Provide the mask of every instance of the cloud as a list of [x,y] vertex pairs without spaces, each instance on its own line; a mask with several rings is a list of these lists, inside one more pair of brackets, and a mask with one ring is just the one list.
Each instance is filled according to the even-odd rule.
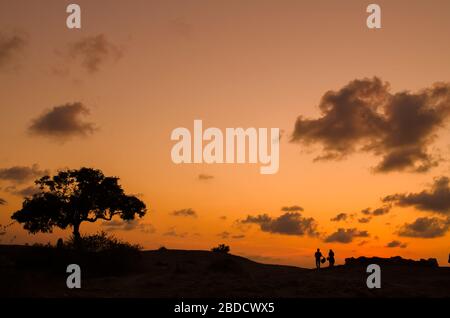
[[362,217],[364,218],[359,218],[358,221],[360,223],[369,223],[371,219],[371,217]]
[[367,231],[360,231],[355,228],[348,229],[340,228],[338,230],[325,238],[325,242],[351,243],[352,242],[354,238],[363,237],[369,237],[369,235]]
[[435,140],[437,131],[444,125],[450,114],[450,83],[437,83],[430,87],[415,93],[404,91],[392,94],[388,83],[376,77],[371,79],[353,80],[337,91],[329,91],[324,94],[319,105],[322,115],[317,119],[306,119],[300,116],[296,120],[294,131],[290,140],[305,145],[320,144],[323,151],[315,160],[337,160],[342,159],[356,152],[368,152],[382,158],[374,170],[375,172],[406,171],[423,172],[438,164],[438,160],[428,151],[428,147]]
[[48,137],[55,138],[59,140],[65,140],[75,136],[87,136],[93,134],[96,129],[93,123],[85,122],[82,118],[90,113],[89,109],[80,102],[74,102],[54,107],[33,120],[28,130],[33,134]]
[[416,219],[412,224],[405,223],[399,230],[397,234],[404,237],[425,238],[433,238],[440,237],[444,236],[450,227],[450,219],[443,219],[432,217],[421,217]]
[[214,179],[214,176],[206,174],[199,174],[198,176],[198,180],[204,181]]
[[35,179],[45,175],[49,174],[49,170],[40,170],[38,164],[34,164],[30,167],[24,166],[15,166],[8,168],[4,168],[0,169],[0,180],[10,181],[16,183],[21,183]]
[[369,208],[368,208],[361,210],[361,213],[365,215],[375,216],[379,216],[387,214],[390,211],[391,207],[392,206],[385,206],[372,210]]
[[0,32],[0,69],[4,69],[10,66],[10,63],[13,62],[18,54],[23,51],[28,41],[25,35],[17,34],[12,34],[8,35]]
[[0,205],[3,205],[7,204],[7,201],[2,198],[0,198]]
[[230,237],[230,233],[226,231],[220,233],[217,235],[223,239],[228,239]]
[[2,236],[6,234],[7,233],[7,229],[13,225],[15,223],[13,222],[11,223],[10,223],[6,225],[4,225],[0,224],[0,236]]
[[193,30],[193,26],[191,23],[187,23],[185,19],[181,17],[177,17],[177,18],[170,21],[169,20],[168,26],[169,30],[175,35],[182,38],[189,38],[191,35]]
[[307,235],[313,237],[318,236],[317,227],[316,221],[312,218],[308,218],[302,217],[300,213],[296,212],[288,212],[278,217],[273,218],[265,214],[254,216],[249,216],[245,219],[240,221],[240,223],[245,224],[258,224],[263,232],[275,233],[279,234],[292,235],[296,235],[300,236]]
[[385,202],[392,202],[400,206],[406,207],[407,206],[412,206],[419,210],[439,213],[445,215],[450,215],[450,195],[449,178],[444,176],[437,178],[435,178],[431,189],[422,191],[418,193],[400,194],[396,194],[387,196],[382,200]]
[[370,242],[366,240],[362,240],[362,241],[358,243],[358,246],[362,246],[367,244]]
[[394,240],[390,242],[385,246],[388,248],[398,248],[396,247],[405,248],[407,247],[407,244],[405,243],[403,243],[397,240]]
[[5,188],[5,192],[7,192],[17,196],[24,197],[30,197],[39,192],[39,188],[35,186],[29,186],[18,190],[16,186],[9,186]]
[[154,227],[150,224],[142,223],[140,220],[136,219],[134,220],[124,220],[126,221],[113,220],[101,223],[101,226],[107,231],[136,231],[136,230],[140,231],[144,233],[153,233],[156,231]]
[[303,211],[305,210],[301,207],[297,205],[292,205],[294,206],[285,206],[281,208],[281,211],[286,212],[298,212]]
[[189,208],[185,209],[182,209],[173,211],[171,214],[171,215],[176,216],[182,216],[193,217],[197,217],[197,213],[193,209]]
[[95,36],[86,37],[76,42],[72,43],[69,47],[69,56],[74,59],[81,61],[81,65],[85,68],[88,73],[92,74],[98,72],[101,66],[108,60],[116,61],[122,57],[123,53],[120,48],[108,40],[104,34],[100,34]]
[[347,220],[348,216],[347,213],[339,213],[339,214],[335,216],[336,217],[330,219],[330,221],[336,222],[343,221]]
[[171,228],[169,228],[167,232],[163,233],[164,236],[168,236],[177,237],[183,238],[187,236],[187,232],[180,233],[176,232],[175,228],[173,227]]
[[245,238],[245,235],[241,234],[232,235],[232,234],[226,231],[224,231],[220,233],[219,232],[218,236],[223,239],[230,239],[228,238],[236,239],[240,239]]

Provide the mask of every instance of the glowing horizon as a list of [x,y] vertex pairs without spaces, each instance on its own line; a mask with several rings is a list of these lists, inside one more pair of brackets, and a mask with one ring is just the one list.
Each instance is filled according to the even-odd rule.
[[[47,1],[45,6],[22,0],[0,2],[0,43],[10,41],[6,54],[0,56],[1,97],[0,138],[0,200],[0,225],[10,224],[10,215],[21,207],[22,197],[35,178],[67,168],[91,167],[102,170],[107,176],[117,176],[126,193],[138,195],[149,207],[146,217],[128,227],[108,227],[115,236],[150,249],[209,249],[221,243],[230,245],[232,253],[263,262],[313,267],[315,248],[335,250],[337,264],[342,264],[347,257],[369,256],[437,259],[440,266],[448,266],[449,216],[445,206],[434,209],[404,199],[403,194],[431,193],[441,177],[450,176],[447,162],[450,137],[445,96],[436,101],[440,86],[450,82],[450,43],[449,1],[378,1],[383,10],[383,29],[369,31],[365,26],[365,2],[356,0],[343,3],[288,1],[219,1],[206,4],[201,1],[136,1],[131,4],[120,1],[76,1],[83,8],[82,30],[68,30],[65,26],[67,1]],[[409,158],[427,171],[411,172],[412,166],[382,166],[383,159],[411,146],[390,129],[404,124],[393,117],[387,117],[385,109],[374,111],[376,119],[356,124],[351,137],[327,135],[320,106],[327,92],[352,88],[354,80],[367,81],[364,85],[379,85],[369,99],[383,105],[406,92],[414,96],[430,92],[425,106],[435,107],[442,122],[434,118],[417,139],[422,147]],[[204,127],[217,127],[223,131],[228,127],[277,127],[281,130],[279,171],[272,175],[260,174],[259,164],[174,164],[171,159],[171,132],[178,127],[192,128],[195,119],[203,120]],[[51,234],[30,235],[15,223],[0,238],[0,244],[55,243],[57,238],[70,236],[70,232],[57,229]],[[403,227],[421,218],[439,219],[444,223],[433,226],[435,237],[415,237]],[[277,218],[288,213],[299,225],[313,217],[318,235],[308,235],[309,227],[281,232]],[[48,115],[61,105],[66,128],[55,129]],[[350,242],[326,240],[340,229],[349,230]],[[106,229],[101,222],[81,225],[82,234]],[[12,167],[25,168],[26,177],[5,177]],[[339,157],[332,160],[313,160],[327,154],[324,145]],[[347,151],[353,143],[376,149]],[[263,224],[254,218],[265,214],[270,218]],[[341,213],[345,213],[346,219],[330,221]],[[413,122],[414,134],[423,122]],[[372,212],[389,205],[389,212]],[[374,132],[364,130],[367,124],[374,125]],[[343,152],[333,145],[346,145]],[[92,52],[92,47],[100,47],[100,53]],[[381,199],[399,194],[390,201]]]

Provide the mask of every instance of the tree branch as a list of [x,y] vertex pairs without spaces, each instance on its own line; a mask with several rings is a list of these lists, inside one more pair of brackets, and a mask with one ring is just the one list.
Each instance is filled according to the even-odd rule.
[[92,223],[98,221],[96,220],[100,219],[108,221],[111,221],[113,216],[116,214],[118,214],[118,212],[114,213],[111,213],[109,217],[101,216],[96,216],[93,218],[87,218],[87,217],[83,219],[83,221],[87,221]]

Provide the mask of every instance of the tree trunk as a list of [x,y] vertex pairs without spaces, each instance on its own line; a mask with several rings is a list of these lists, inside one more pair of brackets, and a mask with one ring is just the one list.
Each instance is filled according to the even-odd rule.
[[73,233],[75,246],[78,250],[81,246],[81,237],[79,229],[80,227],[80,223],[75,223],[73,226]]

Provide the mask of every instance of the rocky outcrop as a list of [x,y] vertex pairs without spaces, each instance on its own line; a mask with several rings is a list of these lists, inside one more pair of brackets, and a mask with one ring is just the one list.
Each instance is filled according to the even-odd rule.
[[399,256],[388,258],[375,257],[371,257],[345,258],[345,266],[366,266],[370,264],[376,264],[386,266],[392,265],[399,266],[408,266],[431,267],[439,267],[437,260],[435,258],[423,259],[417,260],[405,259]]

